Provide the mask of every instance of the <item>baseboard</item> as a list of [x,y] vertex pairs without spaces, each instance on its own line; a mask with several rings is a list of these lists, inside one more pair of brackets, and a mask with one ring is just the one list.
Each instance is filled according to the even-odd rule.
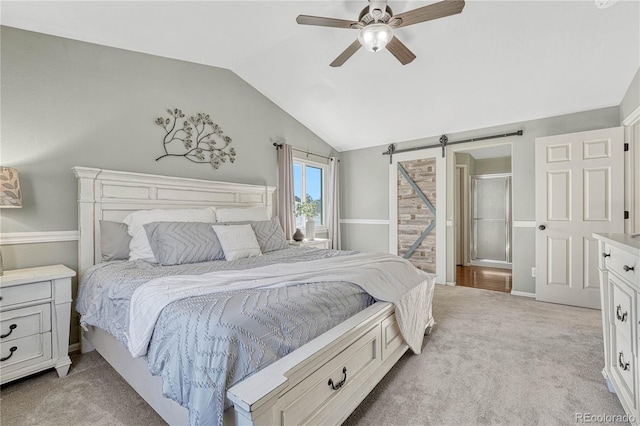
[[447,282],[444,284],[441,285],[451,286],[455,286],[458,284],[455,282]]
[[519,296],[524,297],[535,298],[537,294],[533,293],[516,291],[512,290],[511,293],[511,295]]
[[81,350],[81,346],[80,343],[73,343],[75,344],[70,344],[68,348],[68,352],[69,354],[73,352],[78,352]]

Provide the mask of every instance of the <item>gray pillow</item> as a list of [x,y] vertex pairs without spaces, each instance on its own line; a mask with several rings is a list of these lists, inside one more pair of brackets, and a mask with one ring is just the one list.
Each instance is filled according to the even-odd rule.
[[101,220],[100,221],[100,233],[101,237],[100,241],[102,260],[104,262],[115,260],[129,260],[129,245],[131,237],[128,233],[128,226],[123,223]]
[[221,245],[212,227],[212,223],[192,222],[154,222],[143,225],[154,255],[160,265],[173,265],[211,261],[224,259],[224,253]]
[[277,216],[270,220],[262,221],[251,221],[231,222],[223,223],[224,225],[228,225],[251,224],[262,253],[266,253],[278,250],[290,248]]

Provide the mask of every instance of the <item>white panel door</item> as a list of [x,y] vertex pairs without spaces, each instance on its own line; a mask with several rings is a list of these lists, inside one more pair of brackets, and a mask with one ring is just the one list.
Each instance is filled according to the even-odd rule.
[[538,228],[536,232],[536,300],[599,309],[600,305],[599,277],[597,271],[598,258],[597,243],[592,237],[592,233],[624,233],[624,129],[620,127],[536,139],[535,150],[536,204],[536,220]]

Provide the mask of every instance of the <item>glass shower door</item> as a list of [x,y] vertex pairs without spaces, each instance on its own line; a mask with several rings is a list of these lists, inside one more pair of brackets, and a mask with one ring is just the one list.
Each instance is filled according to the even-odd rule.
[[511,213],[510,209],[511,187],[511,175],[478,175],[471,178],[472,204],[472,241],[471,260],[505,263],[511,263]]

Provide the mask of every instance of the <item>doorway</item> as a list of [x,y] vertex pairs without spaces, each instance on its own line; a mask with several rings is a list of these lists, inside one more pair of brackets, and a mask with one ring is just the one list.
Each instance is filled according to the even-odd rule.
[[454,230],[455,234],[456,285],[506,292],[511,292],[512,286],[511,260],[512,256],[511,230],[512,226],[511,207],[511,144],[506,144],[455,151],[455,160]]

